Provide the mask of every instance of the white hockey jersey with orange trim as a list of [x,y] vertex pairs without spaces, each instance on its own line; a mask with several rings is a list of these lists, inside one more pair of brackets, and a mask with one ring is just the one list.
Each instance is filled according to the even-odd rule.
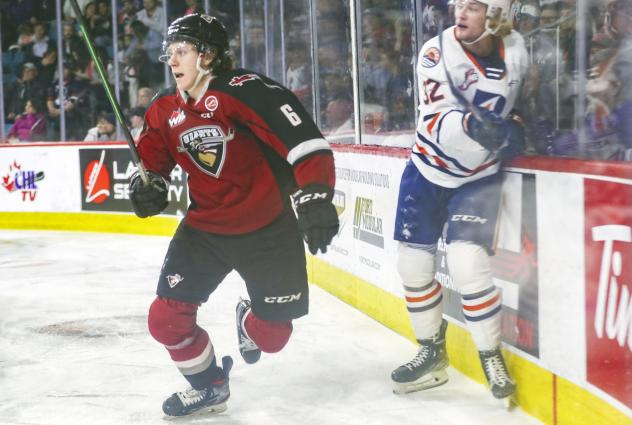
[[498,52],[502,61],[484,63],[465,50],[454,35],[454,26],[443,31],[444,51],[441,51],[438,37],[432,38],[423,45],[417,66],[420,98],[420,111],[415,144],[412,150],[412,161],[427,180],[444,187],[454,188],[497,172],[501,162],[496,154],[487,150],[467,135],[463,127],[463,118],[467,110],[450,91],[443,61],[445,62],[456,89],[472,104],[486,108],[506,117],[514,107],[528,64],[528,57],[522,36],[514,31],[501,40]]

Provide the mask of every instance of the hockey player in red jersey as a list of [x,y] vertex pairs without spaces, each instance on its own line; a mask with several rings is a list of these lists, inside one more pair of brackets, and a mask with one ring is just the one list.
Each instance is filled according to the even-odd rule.
[[[160,92],[147,109],[144,128],[138,142],[139,154],[148,171],[151,183],[145,185],[137,173],[130,178],[130,198],[137,216],[144,217],[159,214],[167,205],[167,180],[174,165],[179,164],[188,174],[190,205],[169,246],[158,282],[157,295],[149,310],[148,323],[150,334],[166,348],[175,364],[191,386],[189,390],[175,393],[162,404],[167,416],[185,416],[193,413],[223,411],[229,396],[229,371],[232,365],[231,357],[223,357],[221,366],[217,364],[214,347],[207,332],[196,323],[197,310],[230,271],[236,270],[245,281],[250,300],[240,300],[236,306],[237,334],[240,353],[247,363],[255,363],[263,352],[272,353],[283,349],[292,332],[292,320],[308,313],[308,290],[303,239],[312,254],[325,250],[340,226],[332,200],[335,180],[333,156],[329,145],[295,96],[280,84],[257,73],[232,68],[226,31],[217,19],[208,15],[192,14],[177,19],[168,27],[162,60],[169,64],[176,86]],[[292,199],[298,219],[291,208]]]

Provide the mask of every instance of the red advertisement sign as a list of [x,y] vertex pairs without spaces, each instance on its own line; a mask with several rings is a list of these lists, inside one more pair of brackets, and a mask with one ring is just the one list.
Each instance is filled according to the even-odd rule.
[[632,409],[632,207],[632,186],[620,183],[586,179],[584,184],[585,220],[585,260],[587,381],[594,385]]

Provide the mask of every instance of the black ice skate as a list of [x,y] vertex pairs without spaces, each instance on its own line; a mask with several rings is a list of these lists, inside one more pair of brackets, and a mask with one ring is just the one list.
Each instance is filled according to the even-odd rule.
[[223,369],[220,375],[212,382],[210,386],[201,390],[190,388],[185,391],[172,394],[163,404],[163,411],[168,419],[190,415],[209,414],[220,413],[227,409],[227,401],[230,395],[229,384],[229,373],[234,361],[230,356],[224,356],[222,360]]
[[255,343],[247,336],[243,327],[243,319],[248,311],[251,309],[251,302],[240,298],[240,299],[236,307],[236,318],[239,352],[246,363],[251,364],[255,363],[261,358],[261,351]]
[[421,345],[417,354],[411,361],[399,367],[392,372],[391,377],[395,384],[394,393],[399,394],[403,394],[427,389],[441,385],[447,382],[448,376],[445,369],[448,367],[448,360],[446,348],[445,337],[447,326],[447,320],[442,320],[439,332],[434,336],[428,339],[424,339],[419,341]]
[[504,399],[509,397],[515,392],[516,386],[509,374],[499,347],[497,349],[486,351],[480,351],[479,354],[482,366],[493,396],[498,399]]

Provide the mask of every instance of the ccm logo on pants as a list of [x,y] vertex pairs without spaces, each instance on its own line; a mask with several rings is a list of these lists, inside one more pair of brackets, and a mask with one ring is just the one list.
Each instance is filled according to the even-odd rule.
[[264,302],[269,303],[286,303],[290,302],[297,301],[299,300],[302,294],[303,293],[299,293],[286,296],[274,297],[266,297],[264,298]]

